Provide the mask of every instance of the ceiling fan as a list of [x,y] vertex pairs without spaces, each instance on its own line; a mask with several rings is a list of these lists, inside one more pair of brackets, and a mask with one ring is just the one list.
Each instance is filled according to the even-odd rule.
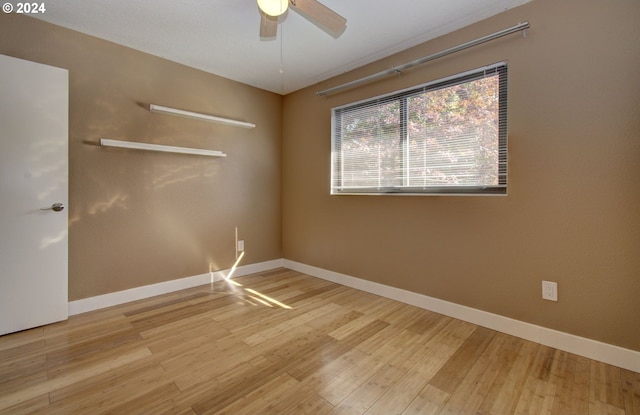
[[342,34],[346,28],[346,19],[329,8],[325,6],[316,0],[257,0],[261,15],[260,34],[261,38],[271,38],[277,35],[278,17],[286,12],[287,8],[290,7],[297,12],[317,25],[331,35],[336,38]]

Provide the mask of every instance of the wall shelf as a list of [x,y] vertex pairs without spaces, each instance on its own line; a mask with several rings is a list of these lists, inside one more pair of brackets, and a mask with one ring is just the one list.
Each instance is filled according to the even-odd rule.
[[202,149],[181,147],[144,143],[128,141],[105,139],[100,139],[100,146],[107,147],[113,147],[142,150],[173,153],[197,155],[215,157],[226,157],[226,154],[219,151]]
[[224,118],[216,116],[188,111],[162,106],[154,104],[150,104],[149,109],[150,112],[166,114],[167,115],[181,116],[182,117],[201,120],[223,124],[243,128],[255,128],[256,124],[230,119]]

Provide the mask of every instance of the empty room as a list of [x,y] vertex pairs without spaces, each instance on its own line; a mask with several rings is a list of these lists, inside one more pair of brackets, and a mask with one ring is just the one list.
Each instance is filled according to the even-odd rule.
[[55,0],[27,3],[5,0],[0,18],[0,238],[0,415],[9,414],[208,414],[640,414],[640,2],[633,0],[395,0],[195,0],[191,1]]

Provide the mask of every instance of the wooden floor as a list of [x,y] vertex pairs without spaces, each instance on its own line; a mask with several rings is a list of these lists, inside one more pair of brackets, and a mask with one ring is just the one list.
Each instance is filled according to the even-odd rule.
[[67,322],[0,337],[0,414],[163,414],[182,415],[205,414],[554,414],[640,414],[640,374],[614,367],[285,269],[235,279],[237,285],[223,282],[72,317]]

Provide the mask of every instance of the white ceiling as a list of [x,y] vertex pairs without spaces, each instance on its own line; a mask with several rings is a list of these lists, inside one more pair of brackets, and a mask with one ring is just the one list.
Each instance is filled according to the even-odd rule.
[[277,39],[263,41],[259,35],[260,17],[255,0],[48,0],[46,4],[46,13],[35,16],[43,20],[101,38],[234,80],[284,95],[384,57],[525,3],[531,0],[319,0],[347,19],[347,29],[337,40],[291,9],[280,20]]

